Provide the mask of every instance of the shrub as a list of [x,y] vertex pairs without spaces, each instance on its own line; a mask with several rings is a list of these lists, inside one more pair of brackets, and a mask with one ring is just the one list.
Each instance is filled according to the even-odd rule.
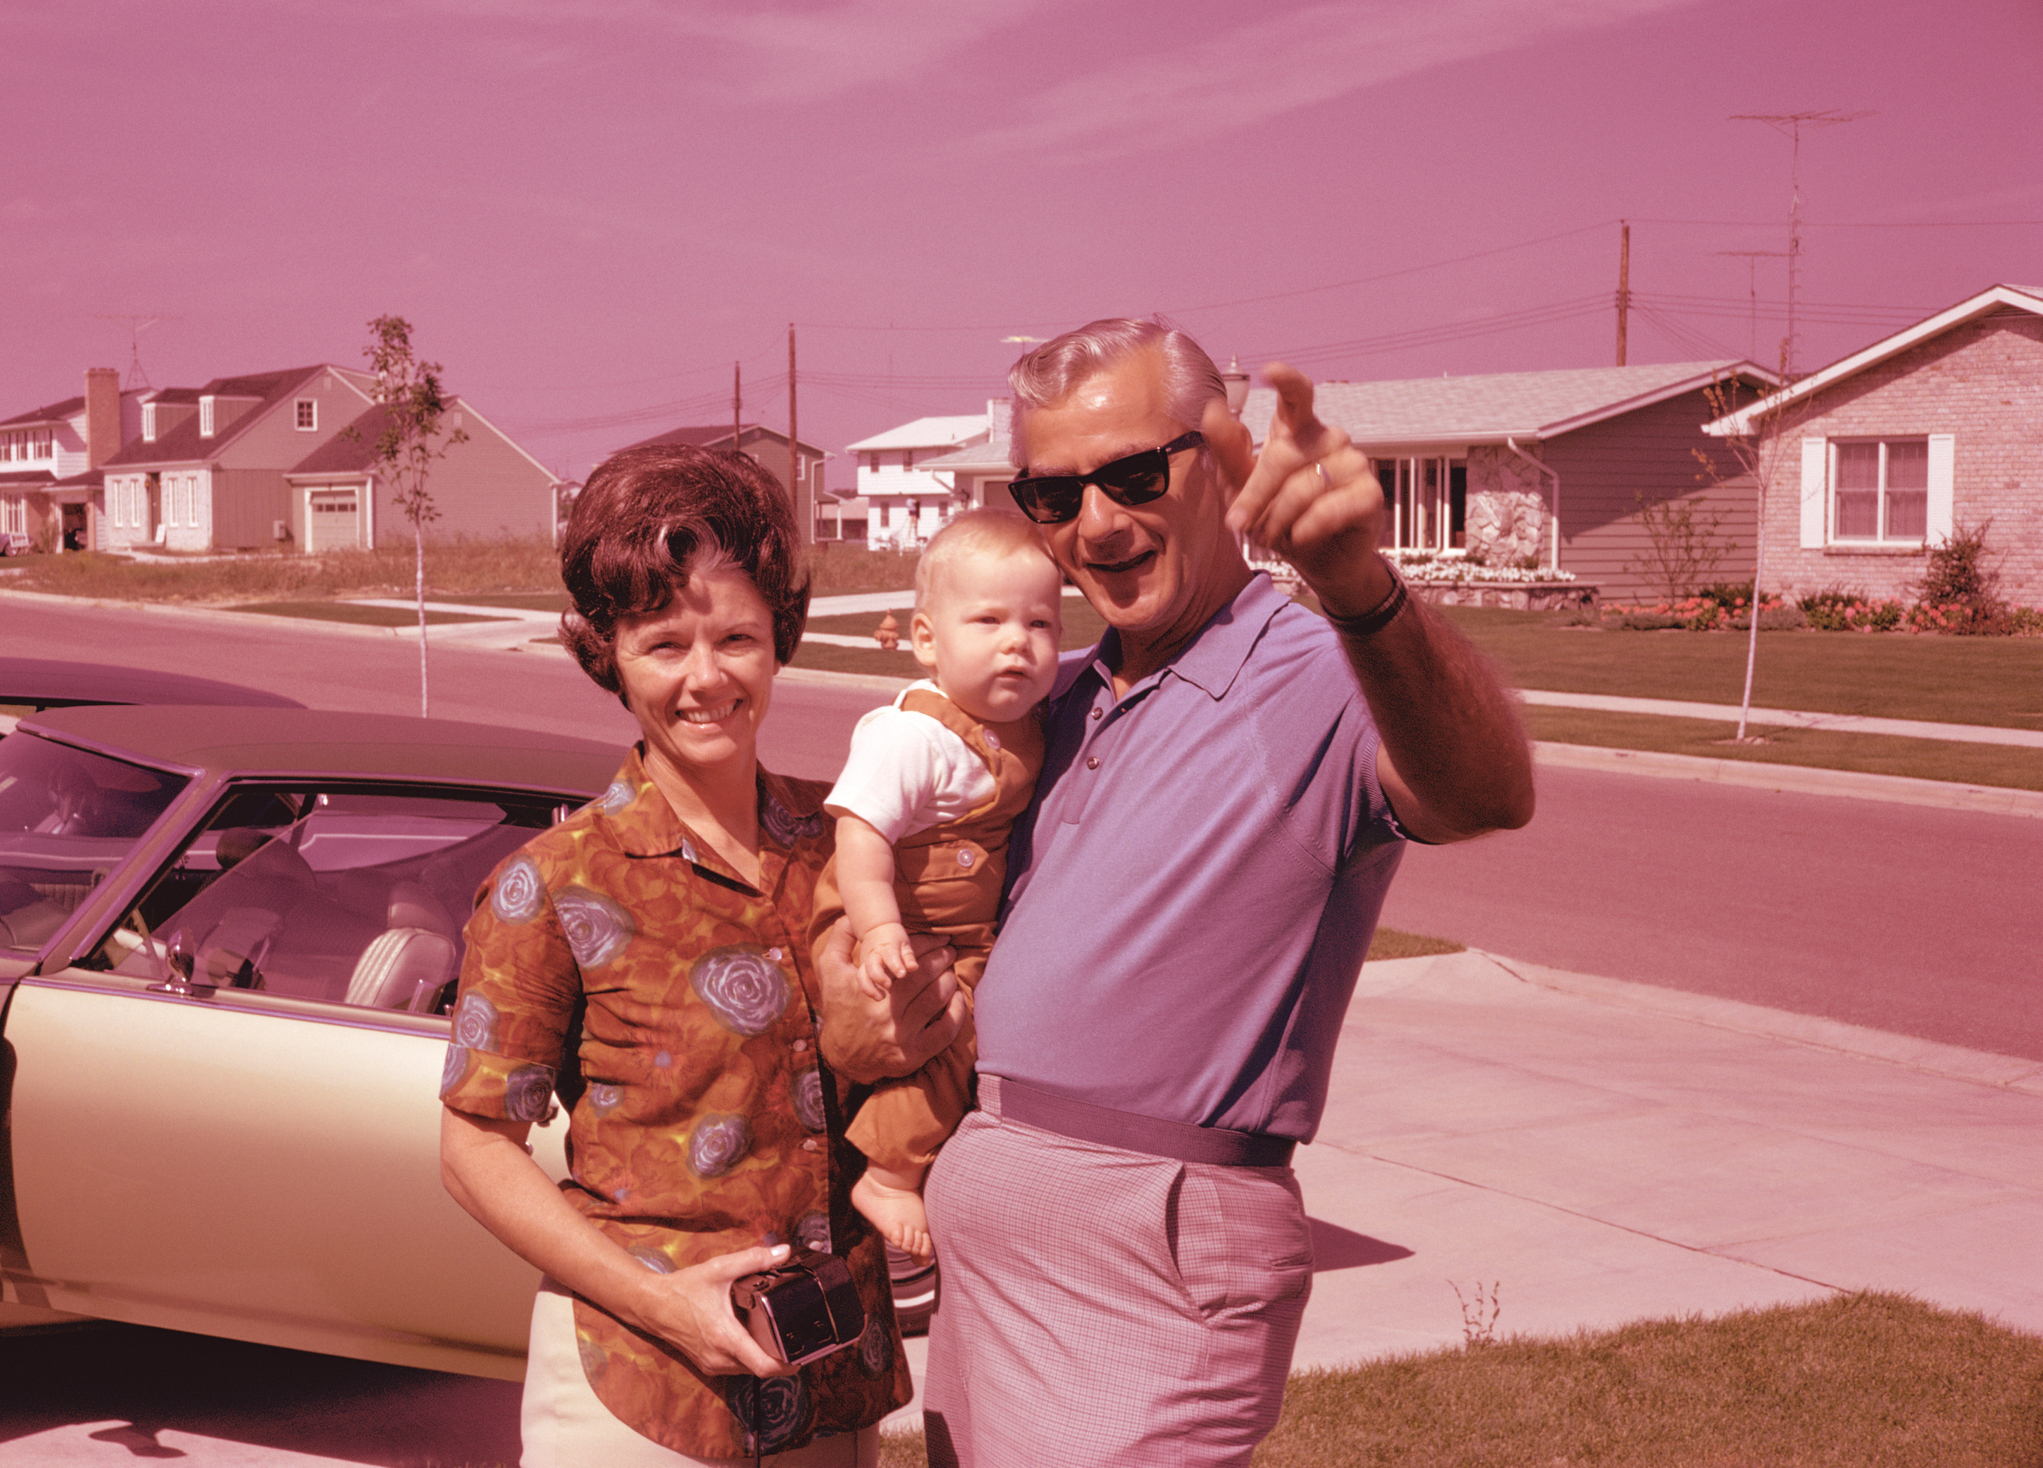
[[1977,608],[1999,607],[1999,569],[1988,561],[1987,535],[1992,523],[1990,518],[1971,528],[1958,524],[1943,540],[1929,547],[1924,575],[1911,589],[1919,603],[1934,605],[1961,604]]
[[1748,604],[1753,594],[1753,582],[1749,580],[1744,582],[1716,582],[1698,588],[1695,594],[1697,599],[1712,602],[1728,610],[1741,609]]
[[1629,561],[1626,569],[1661,587],[1670,599],[1685,596],[1738,548],[1736,542],[1716,535],[1725,517],[1722,511],[1703,511],[1695,499],[1684,495],[1651,503],[1641,494],[1635,494],[1639,523],[1647,538],[1646,550]]

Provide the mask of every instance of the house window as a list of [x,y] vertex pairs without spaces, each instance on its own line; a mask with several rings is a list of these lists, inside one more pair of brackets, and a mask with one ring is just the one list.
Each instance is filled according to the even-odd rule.
[[54,457],[54,429],[45,427],[35,430],[32,437],[30,458],[47,459]]
[[1838,540],[1921,543],[1926,536],[1929,480],[1929,443],[1925,437],[1874,441],[1848,441],[1835,443],[1833,537]]
[[202,437],[212,437],[215,431],[215,399],[210,395],[200,397],[200,432]]
[[878,472],[880,465],[880,455],[876,450],[865,455],[866,462],[865,466],[869,471]]
[[154,442],[157,437],[157,405],[153,402],[142,404],[142,438],[148,442]]
[[907,449],[902,451],[902,460],[901,467],[905,470],[912,470],[914,463],[914,449]]
[[295,429],[302,431],[317,431],[317,401],[313,399],[297,399],[294,406],[295,418]]

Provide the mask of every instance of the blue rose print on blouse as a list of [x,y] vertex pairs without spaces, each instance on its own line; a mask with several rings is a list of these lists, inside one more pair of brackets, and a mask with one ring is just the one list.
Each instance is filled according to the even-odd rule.
[[609,785],[598,803],[600,809],[607,814],[617,814],[630,805],[636,795],[636,789],[630,784],[622,780],[615,780]]
[[790,990],[785,973],[757,950],[743,947],[725,947],[713,950],[696,961],[690,968],[690,985],[724,1027],[748,1039],[764,1033],[786,1008]]
[[628,911],[610,899],[580,886],[571,886],[556,894],[552,901],[574,959],[584,970],[600,968],[622,953],[636,933],[636,924]]
[[622,1086],[609,1083],[594,1083],[589,1086],[586,1095],[591,1110],[599,1117],[607,1116],[621,1104],[623,1093]]
[[494,1051],[499,1013],[490,1000],[478,993],[470,992],[460,999],[451,1020],[454,1045],[474,1050]]
[[751,1149],[752,1135],[748,1119],[742,1115],[710,1113],[700,1117],[691,1130],[688,1147],[688,1165],[696,1176],[705,1180],[721,1176],[731,1170]]
[[664,1275],[675,1273],[678,1266],[664,1253],[651,1245],[637,1245],[626,1251],[652,1272]]
[[766,1378],[743,1376],[726,1378],[726,1404],[745,1431],[745,1450],[748,1456],[777,1452],[807,1427],[812,1403],[802,1375]]
[[824,1253],[832,1252],[831,1244],[832,1236],[829,1221],[826,1215],[820,1212],[813,1212],[803,1216],[797,1223],[795,1229],[796,1242],[805,1247]]
[[545,895],[544,884],[536,864],[528,857],[521,855],[513,858],[502,870],[492,891],[491,904],[494,911],[503,920],[512,924],[524,924],[537,915],[543,906]]
[[470,1049],[458,1044],[449,1044],[444,1061],[440,1090],[440,1095],[444,1097],[458,1085],[466,1075],[470,1061]]
[[799,1073],[794,1079],[792,1087],[792,1104],[799,1120],[805,1129],[813,1133],[825,1131],[826,1123],[820,1070],[813,1068]]
[[761,801],[760,817],[762,826],[777,843],[783,846],[791,846],[799,839],[817,836],[823,828],[823,817],[818,812],[798,818],[770,794]]
[[554,1078],[551,1068],[538,1065],[525,1065],[513,1070],[506,1078],[506,1114],[512,1120],[534,1122],[542,1120],[550,1107]]
[[881,1378],[890,1371],[893,1361],[890,1333],[885,1329],[877,1313],[869,1313],[866,1329],[861,1336],[856,1349],[860,1368],[870,1378]]

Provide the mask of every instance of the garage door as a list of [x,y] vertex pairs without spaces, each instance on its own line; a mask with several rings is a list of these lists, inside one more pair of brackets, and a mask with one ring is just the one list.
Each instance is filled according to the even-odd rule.
[[307,551],[314,553],[360,546],[360,518],[358,492],[351,488],[345,490],[313,491],[310,496],[307,530]]

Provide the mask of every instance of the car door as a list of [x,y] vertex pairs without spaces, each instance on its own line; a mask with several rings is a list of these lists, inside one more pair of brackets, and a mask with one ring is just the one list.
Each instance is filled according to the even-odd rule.
[[[560,798],[435,787],[244,780],[225,786],[126,903],[112,903],[98,930],[68,944],[71,962],[17,981],[3,1024],[11,1066],[12,1239],[4,1257],[17,1294],[54,1309],[440,1369],[519,1377],[536,1274],[452,1203],[439,1183],[437,1089],[448,1037],[447,1008],[470,894],[496,863],[554,817]],[[534,1130],[534,1155],[556,1180],[565,1174],[562,1121]]]

